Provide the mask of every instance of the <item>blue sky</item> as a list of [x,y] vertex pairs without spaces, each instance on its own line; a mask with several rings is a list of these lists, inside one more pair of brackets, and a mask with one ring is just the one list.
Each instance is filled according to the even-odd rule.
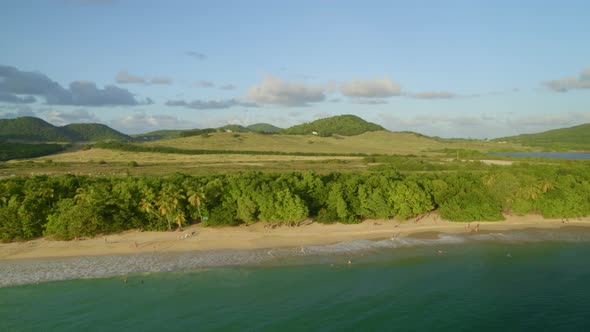
[[198,128],[265,122],[284,127],[338,114],[354,114],[397,131],[413,131],[435,136],[489,138],[590,123],[590,2],[581,1],[229,1],[78,0],[7,0],[0,2],[0,117],[38,116],[56,125],[78,122],[100,122],[129,134],[161,129]]

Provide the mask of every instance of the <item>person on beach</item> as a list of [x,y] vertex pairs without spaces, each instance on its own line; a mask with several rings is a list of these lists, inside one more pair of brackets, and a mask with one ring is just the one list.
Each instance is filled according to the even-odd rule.
[[477,233],[479,229],[479,223],[475,226],[474,231]]

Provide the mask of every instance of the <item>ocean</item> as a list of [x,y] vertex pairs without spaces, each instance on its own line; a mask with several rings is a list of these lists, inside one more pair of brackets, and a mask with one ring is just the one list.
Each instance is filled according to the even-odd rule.
[[519,331],[528,330],[551,331],[590,331],[590,229],[567,228],[559,230],[530,230],[478,235],[444,235],[437,239],[386,239],[379,241],[357,241],[326,246],[312,246],[301,248],[157,255],[83,258],[39,261],[1,262],[0,269],[0,331],[343,331]]

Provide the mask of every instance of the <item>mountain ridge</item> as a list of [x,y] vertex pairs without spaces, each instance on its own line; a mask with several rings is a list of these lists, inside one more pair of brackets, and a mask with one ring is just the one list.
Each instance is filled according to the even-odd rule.
[[33,117],[20,117],[12,119],[0,119],[0,140],[14,140],[26,142],[80,142],[110,140],[133,140],[130,136],[121,133],[103,124],[95,123],[74,123],[63,126],[55,126],[39,118]]

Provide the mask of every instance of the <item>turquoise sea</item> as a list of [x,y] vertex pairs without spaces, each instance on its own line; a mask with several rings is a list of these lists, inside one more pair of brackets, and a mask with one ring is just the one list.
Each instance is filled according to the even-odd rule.
[[[111,263],[135,271],[140,261],[126,257],[81,262],[74,260],[0,263],[0,278],[4,278],[4,287],[0,288],[0,331],[398,331],[590,331],[590,230],[567,228],[557,231],[532,230],[470,236],[444,236],[437,240],[387,239],[375,242],[362,241],[319,247],[242,252],[190,253],[152,258],[150,270],[167,272],[133,272],[98,278],[108,267],[88,271],[88,266]],[[38,280],[78,278],[77,269],[86,269],[84,279],[64,280],[14,285]]]

